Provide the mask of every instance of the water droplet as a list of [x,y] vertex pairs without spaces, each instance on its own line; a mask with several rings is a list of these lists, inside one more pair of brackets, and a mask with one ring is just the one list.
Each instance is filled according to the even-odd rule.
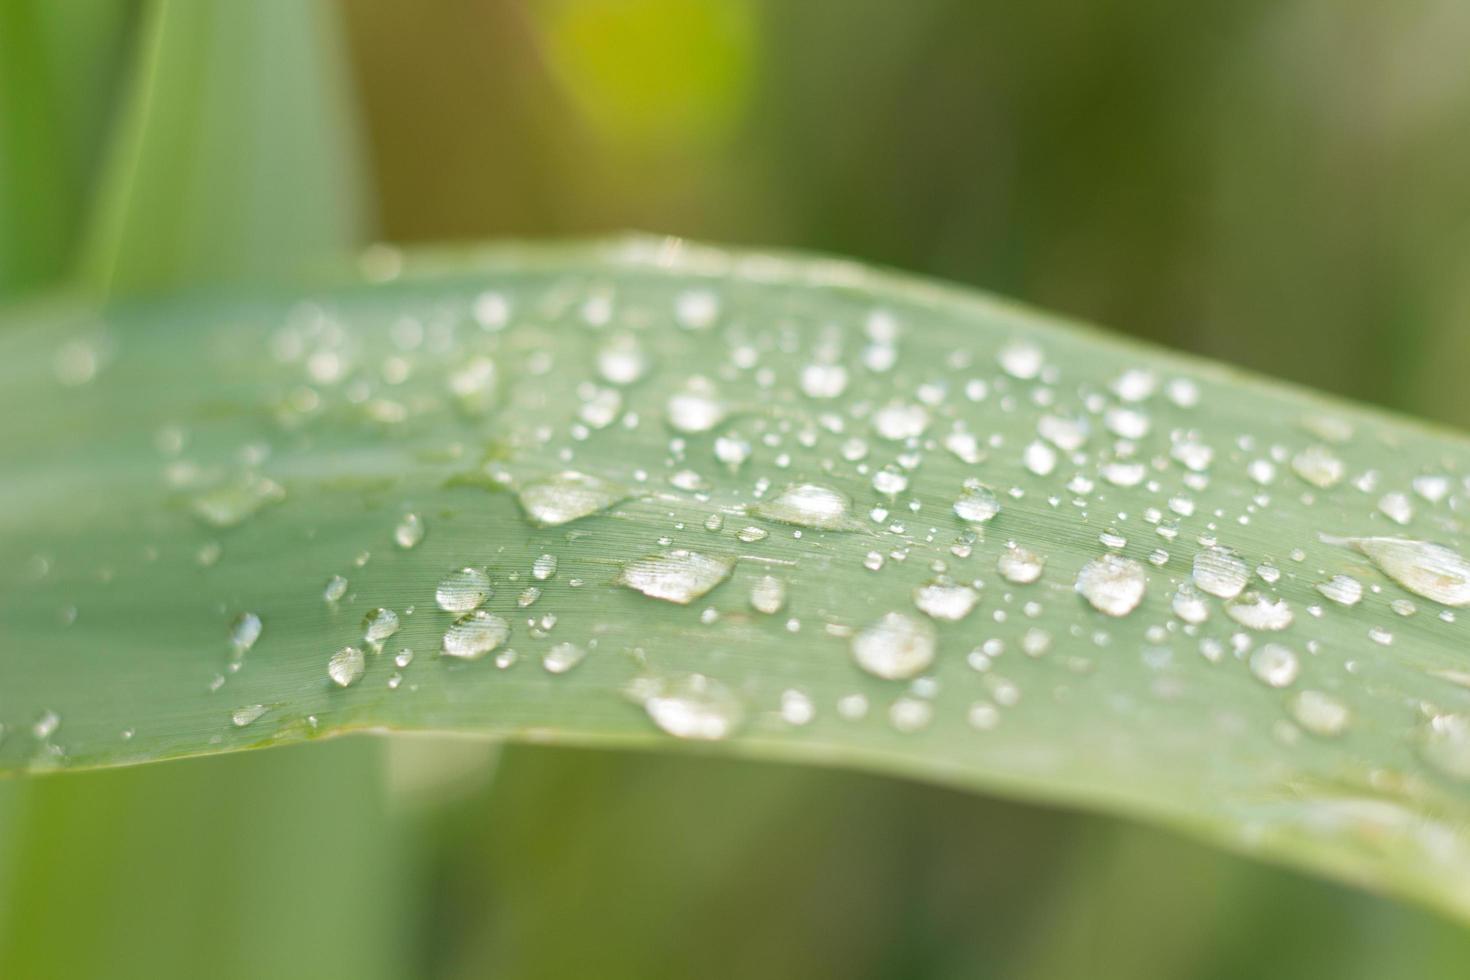
[[436,603],[441,610],[453,613],[465,613],[477,608],[490,598],[493,593],[488,575],[479,568],[466,567],[447,574],[439,583],[435,595]]
[[1390,492],[1382,497],[1378,504],[1379,511],[1391,520],[1400,525],[1407,525],[1413,518],[1413,505],[1408,495],[1400,492]]
[[971,613],[979,601],[980,595],[978,591],[967,585],[936,582],[921,586],[914,591],[914,602],[917,608],[934,619],[945,621],[958,621]]
[[1323,446],[1311,446],[1297,454],[1292,461],[1292,469],[1303,480],[1322,489],[1328,489],[1340,482],[1345,473],[1345,465],[1331,450]]
[[334,653],[329,660],[327,670],[328,675],[332,682],[343,689],[359,681],[365,672],[365,659],[363,651],[358,647],[346,646]]
[[1288,708],[1296,722],[1305,730],[1319,736],[1330,737],[1339,735],[1346,730],[1350,720],[1350,712],[1346,705],[1332,696],[1316,690],[1302,690],[1291,701]]
[[477,417],[486,415],[494,409],[499,386],[498,371],[494,361],[484,356],[475,356],[448,375],[448,386],[452,397],[458,407],[464,414]]
[[1013,378],[1020,380],[1032,380],[1040,374],[1044,361],[1044,354],[1038,346],[1022,341],[1015,341],[1002,348],[997,355],[997,361],[1003,372]]
[[236,656],[242,656],[250,650],[260,637],[263,627],[263,623],[259,616],[251,612],[242,612],[234,620],[230,629],[230,640],[235,652]]
[[736,538],[743,543],[755,543],[765,539],[769,536],[769,532],[763,528],[751,525],[743,528],[736,532]]
[[1294,682],[1298,675],[1300,667],[1296,654],[1288,648],[1276,643],[1266,643],[1253,653],[1249,661],[1250,670],[1257,679],[1271,687],[1280,688],[1288,686]]
[[1079,571],[1075,585],[1077,591],[1098,611],[1110,616],[1121,617],[1130,613],[1142,602],[1146,589],[1146,572],[1139,562],[1114,554],[1107,554],[1089,562]]
[[538,581],[545,581],[555,576],[558,566],[558,560],[556,556],[548,553],[538,556],[533,563],[532,572],[533,578]]
[[812,483],[801,483],[789,486],[774,497],[755,504],[751,511],[758,517],[791,525],[827,530],[846,531],[859,530],[863,525],[849,514],[850,502],[846,495],[832,488]]
[[573,471],[564,471],[544,479],[531,482],[521,487],[518,493],[520,505],[532,522],[542,527],[559,526],[604,510],[626,498],[627,494],[619,487],[600,478]]
[[1044,558],[1014,543],[1009,542],[997,561],[997,571],[1008,581],[1015,584],[1031,584],[1038,580],[1043,573],[1045,565]]
[[251,724],[265,714],[268,709],[264,704],[252,704],[237,708],[232,712],[231,719],[233,726],[242,728]]
[[35,738],[43,741],[50,738],[58,729],[62,721],[58,713],[48,709],[43,712],[32,726],[32,732]]
[[399,547],[406,550],[416,547],[423,539],[425,535],[425,527],[423,521],[416,513],[406,513],[394,529],[394,540]]
[[1322,540],[1327,543],[1351,546],[1369,558],[1387,575],[1404,588],[1424,598],[1450,606],[1470,605],[1470,564],[1463,556],[1444,546],[1424,541],[1389,537],[1337,538],[1323,535]]
[[397,613],[390,609],[379,607],[371,610],[366,614],[362,622],[363,640],[375,648],[381,648],[382,643],[397,632],[401,626]]
[[1233,599],[1241,593],[1249,579],[1249,570],[1246,562],[1227,549],[1212,547],[1201,551],[1195,555],[1191,577],[1195,585],[1202,591],[1223,599]]
[[1345,575],[1336,575],[1326,582],[1318,584],[1316,588],[1325,597],[1344,606],[1351,606],[1356,604],[1361,600],[1363,593],[1363,586],[1355,579]]
[[664,732],[678,738],[715,741],[728,737],[738,728],[744,717],[744,707],[735,694],[722,684],[700,674],[686,674],[663,678],[642,678],[630,686],[630,694],[642,704],[650,719]]
[[649,359],[636,338],[628,333],[612,336],[600,349],[597,356],[598,371],[604,381],[619,385],[630,385],[641,379],[649,369]]
[[1209,607],[1207,601],[1194,587],[1192,583],[1186,582],[1180,585],[1171,602],[1171,609],[1180,620],[1188,624],[1197,625],[1206,621],[1209,616]]
[[286,498],[286,490],[273,480],[260,475],[248,474],[196,496],[191,503],[195,514],[208,524],[222,528],[237,526],[268,505],[280,502]]
[[928,623],[899,612],[888,612],[875,623],[857,633],[852,639],[851,652],[858,666],[869,673],[882,679],[895,680],[912,678],[928,668],[934,660],[937,643],[935,631]]
[[788,689],[782,692],[780,702],[780,714],[783,721],[794,726],[803,726],[809,723],[815,716],[815,707],[810,697],[800,690],[794,689]]
[[782,609],[786,600],[786,585],[781,579],[768,575],[760,578],[751,586],[750,603],[755,610],[766,615],[774,615]]
[[1449,493],[1451,484],[1448,477],[1441,475],[1421,475],[1412,481],[1413,490],[1425,500],[1431,503],[1440,503]]
[[444,633],[442,641],[442,650],[445,655],[467,660],[477,660],[498,647],[509,637],[510,625],[501,617],[481,609],[476,609],[455,621]]
[[543,668],[553,674],[562,674],[569,671],[582,662],[586,655],[585,648],[569,642],[562,642],[554,645],[547,652],[543,658]]
[[696,376],[690,379],[683,390],[676,393],[669,398],[666,408],[668,424],[680,433],[697,434],[707,432],[721,423],[728,415],[728,408],[719,398],[713,385],[708,379]]
[[994,492],[988,487],[975,481],[967,481],[961,495],[955,502],[953,506],[954,513],[963,520],[972,523],[984,523],[990,521],[999,513],[1001,506]]
[[848,371],[842,365],[830,363],[813,363],[804,367],[800,376],[800,387],[804,394],[813,399],[831,399],[839,397],[846,389],[848,384]]
[[930,413],[921,405],[899,402],[895,402],[884,406],[873,414],[873,427],[881,437],[893,441],[900,441],[918,437],[926,431],[930,423]]
[[889,709],[889,720],[895,730],[905,735],[922,730],[932,722],[934,712],[933,705],[928,701],[913,697],[904,696],[896,699]]
[[1226,613],[1232,620],[1250,629],[1262,631],[1279,631],[1287,628],[1293,623],[1293,613],[1284,599],[1270,597],[1256,592],[1249,592],[1226,605]]
[[708,593],[727,578],[733,567],[733,560],[725,557],[715,557],[684,549],[676,549],[629,561],[622,568],[616,580],[618,584],[631,588],[648,596],[680,604],[687,604]]
[[1430,719],[1424,733],[1421,750],[1423,757],[1432,765],[1444,774],[1460,780],[1470,780],[1470,716],[1451,714],[1439,714]]
[[334,575],[328,581],[323,590],[323,599],[329,603],[335,603],[341,600],[346,594],[349,584],[347,579],[340,575]]
[[1058,459],[1056,450],[1049,445],[1039,441],[1032,441],[1023,452],[1022,461],[1025,468],[1030,472],[1038,476],[1048,476],[1054,471]]

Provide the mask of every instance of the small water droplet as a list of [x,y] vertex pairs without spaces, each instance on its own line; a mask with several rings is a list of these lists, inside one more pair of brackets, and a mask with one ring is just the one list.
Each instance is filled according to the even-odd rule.
[[800,690],[794,689],[788,689],[782,692],[780,702],[780,714],[783,721],[794,726],[803,726],[809,723],[815,717],[815,707],[810,697]]
[[677,392],[668,399],[666,409],[668,424],[677,431],[688,434],[697,434],[707,432],[719,425],[729,414],[728,406],[719,398],[713,384],[708,379],[697,376],[690,379],[683,390]]
[[1008,344],[998,352],[997,361],[1003,372],[1018,380],[1032,380],[1040,374],[1044,363],[1044,355],[1039,347],[1024,341],[1016,341]]
[[1014,543],[1008,543],[998,560],[997,567],[1000,574],[1008,581],[1015,584],[1031,584],[1038,580],[1044,572],[1045,562],[1043,557]]
[[365,671],[365,659],[363,651],[358,647],[346,646],[334,653],[329,660],[327,668],[328,677],[339,687],[346,688],[360,680]]
[[733,559],[711,556],[685,549],[675,549],[629,561],[624,565],[616,579],[617,583],[652,597],[680,604],[687,604],[708,593],[727,578],[733,567]]
[[233,726],[242,728],[251,724],[265,714],[268,709],[264,704],[252,704],[239,707],[232,712],[231,719]]
[[547,581],[555,575],[558,567],[558,560],[556,556],[548,553],[538,556],[533,563],[532,572],[533,578],[538,581]]
[[346,594],[349,584],[347,579],[340,575],[333,575],[326,584],[323,590],[323,597],[326,602],[333,604],[341,600]]
[[543,668],[553,674],[562,674],[568,672],[582,662],[586,655],[586,648],[569,642],[562,642],[556,644],[549,649],[543,658]]
[[846,390],[848,383],[848,373],[846,368],[839,364],[829,363],[812,363],[803,368],[800,377],[800,387],[804,394],[813,399],[833,399],[838,397]]
[[1345,474],[1345,465],[1331,450],[1323,446],[1311,446],[1297,454],[1292,460],[1292,468],[1301,479],[1321,489],[1328,489],[1340,482]]
[[1226,605],[1226,613],[1232,620],[1250,629],[1262,631],[1279,631],[1288,628],[1293,622],[1293,613],[1284,599],[1270,597],[1256,592],[1249,592]]
[[1124,616],[1136,609],[1145,595],[1147,579],[1145,570],[1139,562],[1114,554],[1107,554],[1089,562],[1079,571],[1075,585],[1077,591],[1097,610],[1107,615],[1118,617]]
[[263,629],[262,619],[257,614],[250,612],[242,612],[234,620],[230,629],[230,640],[237,657],[245,654],[252,648],[259,638]]
[[36,739],[44,741],[50,738],[57,730],[62,722],[60,716],[57,712],[48,709],[43,712],[32,726],[32,733]]
[[755,610],[766,615],[774,615],[782,609],[786,601],[786,585],[782,580],[773,576],[767,575],[758,579],[752,586],[750,596],[750,603]]
[[1330,600],[1345,606],[1354,606],[1361,600],[1363,593],[1363,586],[1358,580],[1346,575],[1335,575],[1331,579],[1316,586],[1317,591]]
[[883,615],[878,621],[857,633],[852,639],[851,648],[852,654],[859,667],[877,677],[890,680],[908,679],[916,676],[930,666],[934,660],[937,644],[936,632],[928,623],[899,612],[890,612]]
[[1391,492],[1386,494],[1379,500],[1378,507],[1379,511],[1391,520],[1400,525],[1407,525],[1413,519],[1413,505],[1408,495],[1401,492]]
[[380,649],[383,642],[397,632],[400,627],[400,619],[396,612],[390,609],[379,607],[367,612],[362,622],[363,640],[376,649]]

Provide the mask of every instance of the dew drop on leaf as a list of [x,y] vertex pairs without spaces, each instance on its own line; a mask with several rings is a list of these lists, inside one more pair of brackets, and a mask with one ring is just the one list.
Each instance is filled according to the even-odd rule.
[[883,679],[894,680],[913,678],[926,669],[934,662],[937,642],[934,628],[927,623],[900,612],[890,612],[883,615],[878,621],[858,632],[852,639],[851,648],[853,657],[858,666],[870,674]]
[[799,483],[787,487],[770,499],[759,502],[752,507],[752,513],[759,517],[790,525],[827,530],[851,531],[859,529],[863,525],[850,515],[851,503],[846,495],[832,488],[812,483]]
[[619,487],[603,479],[574,471],[564,471],[545,479],[529,482],[518,490],[519,503],[530,520],[539,526],[546,527],[559,526],[604,510],[626,498],[627,494]]
[[438,584],[435,594],[436,603],[441,610],[454,613],[465,613],[477,608],[493,595],[489,577],[483,570],[471,567],[466,567],[449,573]]
[[918,587],[914,593],[914,603],[918,609],[936,620],[947,621],[958,621],[970,614],[978,603],[980,595],[978,591],[967,585],[939,582],[935,582]]
[[758,579],[752,586],[750,596],[750,604],[756,611],[766,615],[773,615],[783,608],[786,601],[786,585],[782,580],[769,574]]
[[713,556],[685,549],[675,549],[631,560],[623,566],[616,579],[617,583],[654,598],[681,604],[687,604],[711,591],[728,577],[733,567],[733,559]]
[[570,642],[561,642],[552,646],[543,657],[542,663],[545,670],[553,674],[562,674],[568,672],[582,662],[586,655],[586,648]]
[[1284,630],[1292,624],[1294,617],[1290,608],[1284,599],[1275,598],[1254,592],[1249,592],[1226,605],[1226,613],[1232,620],[1250,629],[1267,632]]
[[425,535],[425,526],[423,520],[416,513],[405,513],[394,529],[394,539],[398,547],[407,550],[412,549],[422,542]]
[[1419,540],[1390,537],[1337,538],[1323,535],[1322,540],[1327,543],[1351,546],[1369,558],[1387,575],[1404,588],[1424,598],[1450,606],[1470,605],[1470,564],[1462,555],[1445,546]]
[[444,633],[442,641],[442,652],[447,656],[468,660],[478,660],[504,643],[510,632],[509,624],[502,617],[477,608],[455,621]]
[[1191,577],[1195,586],[1203,592],[1224,599],[1233,599],[1241,593],[1249,578],[1249,570],[1245,561],[1226,549],[1211,546],[1201,551],[1194,558]]
[[729,737],[740,725],[744,716],[744,706],[732,691],[722,684],[704,675],[696,673],[654,678],[640,678],[629,687],[629,694],[639,702],[655,725],[668,734],[681,739],[716,741]]
[[263,624],[261,619],[257,614],[250,612],[242,612],[234,620],[230,629],[230,640],[237,656],[242,656],[252,648],[262,634]]
[[1288,648],[1279,644],[1269,643],[1263,645],[1252,654],[1249,661],[1250,670],[1257,679],[1271,687],[1280,688],[1288,686],[1294,682],[1299,673],[1300,665],[1296,654]]
[[396,612],[390,609],[379,607],[371,610],[365,615],[362,623],[363,641],[377,648],[400,629],[400,620]]
[[328,661],[327,672],[331,681],[339,687],[346,688],[360,680],[365,670],[365,658],[362,650],[354,646],[346,646],[334,653]]
[[1329,737],[1340,735],[1348,726],[1351,717],[1349,709],[1340,700],[1326,693],[1310,689],[1299,692],[1289,703],[1289,709],[1294,720],[1305,730],[1318,736]]
[[1038,580],[1044,572],[1045,562],[1043,557],[1014,543],[1009,543],[999,557],[997,563],[997,570],[1007,581],[1016,584],[1031,584]]
[[1137,561],[1114,554],[1107,554],[1090,561],[1079,571],[1075,585],[1077,591],[1098,611],[1111,616],[1120,617],[1131,613],[1142,602],[1146,589],[1146,574],[1142,565]]
[[970,523],[984,523],[990,521],[999,513],[1001,506],[995,494],[991,489],[976,481],[967,481],[961,494],[953,505],[953,512],[963,520]]

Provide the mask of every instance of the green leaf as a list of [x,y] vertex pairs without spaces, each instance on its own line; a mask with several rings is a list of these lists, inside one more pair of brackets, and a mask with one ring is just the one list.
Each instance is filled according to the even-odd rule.
[[272,0],[243,4],[219,0],[154,0],[148,7],[128,103],[112,149],[86,259],[86,278],[96,287],[118,293],[146,292],[187,283],[267,280],[336,254],[361,239],[363,178],[335,11],[318,1]]
[[727,253],[663,239],[621,243],[365,257],[366,281],[291,295],[190,297],[98,309],[36,307],[12,311],[0,336],[0,541],[1,724],[0,767],[13,772],[118,765],[363,731],[440,731],[588,745],[663,745],[866,769],[1139,817],[1246,851],[1470,914],[1470,668],[1454,603],[1463,603],[1467,443],[1457,436],[1107,336],[976,295],[826,260]]

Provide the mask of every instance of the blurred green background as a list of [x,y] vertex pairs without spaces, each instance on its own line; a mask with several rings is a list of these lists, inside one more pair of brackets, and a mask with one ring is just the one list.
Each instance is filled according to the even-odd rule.
[[[1470,11],[1464,0],[1204,0],[1188,4],[1133,0],[904,0],[483,0],[414,4],[384,0],[53,4],[0,0],[0,290],[15,298],[74,280],[120,291],[294,275],[344,244],[606,233],[632,227],[732,243],[822,250],[967,283],[1303,383],[1462,426],[1470,412],[1460,375],[1470,356]],[[412,739],[359,740],[144,768],[0,783],[0,977],[1462,977],[1470,973],[1470,935],[1425,913],[1122,824],[864,776],[682,756],[622,755]]]

